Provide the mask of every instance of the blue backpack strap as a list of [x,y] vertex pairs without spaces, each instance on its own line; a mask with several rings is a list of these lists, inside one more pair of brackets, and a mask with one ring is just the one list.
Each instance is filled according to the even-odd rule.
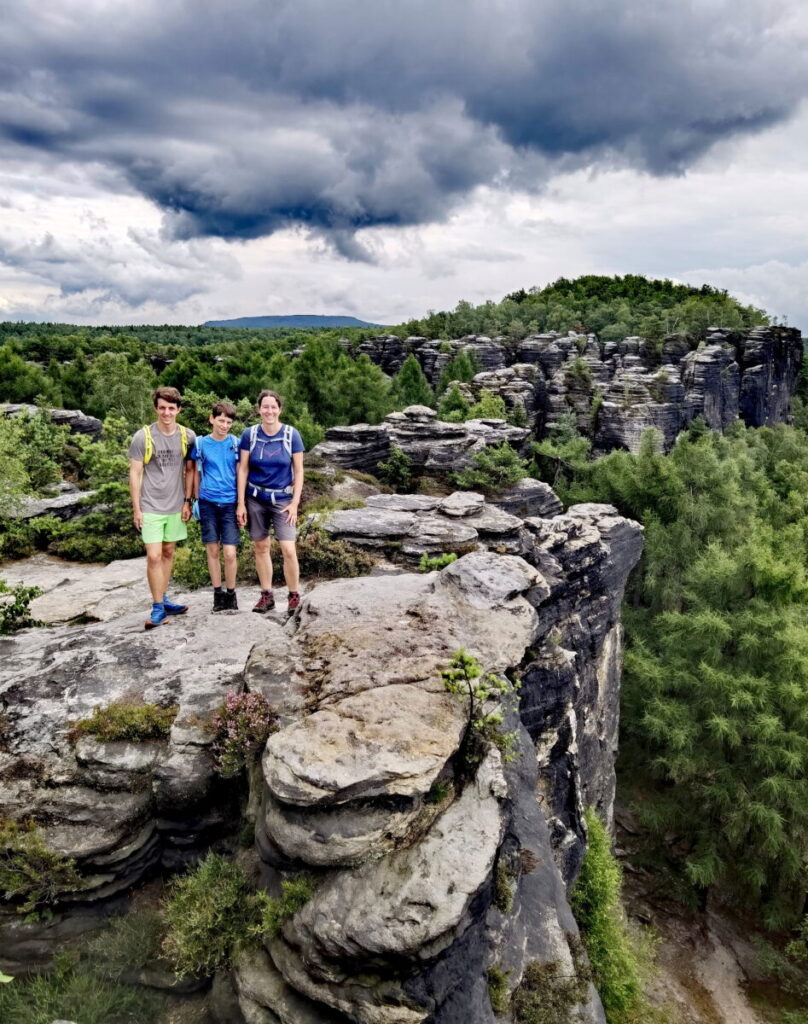
[[293,429],[289,424],[284,425],[283,442],[284,449],[291,461],[292,451],[292,439],[293,435],[292,433]]
[[257,423],[250,428],[250,437],[249,450],[250,454],[251,454],[255,446],[257,438],[257,434],[259,427]]

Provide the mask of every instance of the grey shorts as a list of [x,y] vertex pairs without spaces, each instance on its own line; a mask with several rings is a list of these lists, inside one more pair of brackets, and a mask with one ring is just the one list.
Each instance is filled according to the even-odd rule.
[[274,527],[275,538],[279,541],[295,541],[297,532],[295,525],[287,523],[283,512],[291,502],[287,501],[282,504],[266,504],[253,497],[247,496],[246,502],[248,515],[249,533],[251,540],[256,541],[267,539],[270,532],[270,526]]

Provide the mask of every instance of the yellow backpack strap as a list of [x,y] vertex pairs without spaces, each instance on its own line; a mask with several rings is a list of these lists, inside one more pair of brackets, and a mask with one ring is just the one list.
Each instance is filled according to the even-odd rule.
[[188,439],[187,430],[185,426],[179,424],[179,428],[181,437],[181,444],[182,456],[185,460],[188,450]]
[[151,434],[150,427],[147,425],[143,427],[144,435],[144,451],[143,464],[148,464],[152,457],[154,449],[153,439]]

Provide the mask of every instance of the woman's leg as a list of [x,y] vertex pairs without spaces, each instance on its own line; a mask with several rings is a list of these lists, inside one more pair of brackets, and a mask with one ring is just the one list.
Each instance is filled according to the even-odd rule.
[[262,540],[257,540],[253,542],[255,558],[256,568],[260,584],[262,590],[267,591],[272,590],[272,568],[270,544],[270,538],[268,537]]
[[299,587],[299,567],[295,541],[284,541],[282,540],[278,542],[282,554],[284,577],[286,585],[290,592],[297,592]]

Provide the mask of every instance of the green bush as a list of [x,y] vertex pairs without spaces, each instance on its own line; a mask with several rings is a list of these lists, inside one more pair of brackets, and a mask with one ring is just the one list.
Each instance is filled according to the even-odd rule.
[[467,419],[470,407],[469,403],[465,398],[459,388],[453,384],[440,400],[437,411],[440,419],[449,422],[462,422]]
[[17,912],[31,919],[50,916],[51,909],[64,895],[79,892],[83,887],[83,882],[73,861],[53,851],[46,845],[38,828],[32,821],[17,822],[0,819],[0,889],[5,899],[11,902]]
[[588,363],[579,354],[570,364],[566,366],[564,372],[566,381],[569,386],[573,386],[587,387],[591,386],[592,380],[591,370]]
[[30,611],[30,602],[41,594],[40,588],[17,584],[10,586],[0,579],[0,635],[7,635],[25,628],[41,626],[41,622],[32,617]]
[[17,978],[10,984],[0,986],[0,1019],[8,1024],[51,1024],[55,1020],[67,1019],[82,1024],[150,1024],[160,1019],[165,1003],[164,997],[141,987],[122,985],[109,980],[91,964],[74,953],[63,953],[56,956],[53,971],[26,979]]
[[290,918],[310,900],[314,891],[314,881],[308,876],[302,875],[294,879],[283,880],[281,884],[282,894],[279,900],[264,893],[261,894],[263,931],[272,936],[276,935],[280,929],[284,921]]
[[378,470],[379,478],[397,491],[407,492],[412,484],[412,459],[399,447],[392,444],[387,461],[379,463]]
[[[463,761],[468,765],[475,764],[481,760],[487,744],[492,744],[500,750],[505,762],[514,760],[517,736],[515,732],[506,732],[503,728],[503,712],[502,703],[514,701],[518,685],[492,673],[484,673],[480,662],[466,650],[460,649],[453,656],[448,667],[441,672],[445,690],[459,698],[466,708],[467,722],[460,748]],[[498,705],[489,711],[492,703]]]
[[509,972],[503,971],[498,965],[492,965],[487,971],[487,985],[491,1007],[495,1014],[503,1014],[507,1012],[510,1006],[510,995],[508,985]]
[[427,553],[423,553],[418,566],[419,571],[424,573],[442,569],[457,560],[458,556],[457,553],[442,553],[431,557]]
[[0,562],[5,561],[26,558],[34,552],[35,548],[34,534],[28,522],[19,520],[0,519]]
[[592,968],[595,983],[603,1002],[609,1024],[622,1024],[629,1021],[639,1008],[642,998],[641,968],[630,935],[620,899],[622,877],[620,867],[611,852],[609,835],[595,813],[590,810],[585,814],[589,835],[588,846],[580,874],[572,893],[571,904],[580,928]]
[[528,475],[528,465],[506,441],[498,445],[487,447],[476,453],[472,458],[472,467],[454,474],[452,479],[459,487],[469,490],[479,489],[490,494],[506,489]]
[[242,868],[214,853],[209,853],[197,868],[173,882],[164,909],[167,931],[162,950],[180,977],[191,975],[212,975],[217,970],[229,967],[236,953],[261,931],[261,912],[258,899],[252,891]]
[[507,410],[504,401],[501,396],[495,394],[487,389],[482,389],[478,399],[468,410],[467,419],[507,419]]
[[103,707],[95,707],[90,718],[77,721],[71,728],[71,737],[76,738],[82,735],[91,735],[103,742],[120,741],[140,741],[164,739],[168,737],[178,710],[177,706],[161,706],[153,704],[136,704],[124,702],[116,702]]

